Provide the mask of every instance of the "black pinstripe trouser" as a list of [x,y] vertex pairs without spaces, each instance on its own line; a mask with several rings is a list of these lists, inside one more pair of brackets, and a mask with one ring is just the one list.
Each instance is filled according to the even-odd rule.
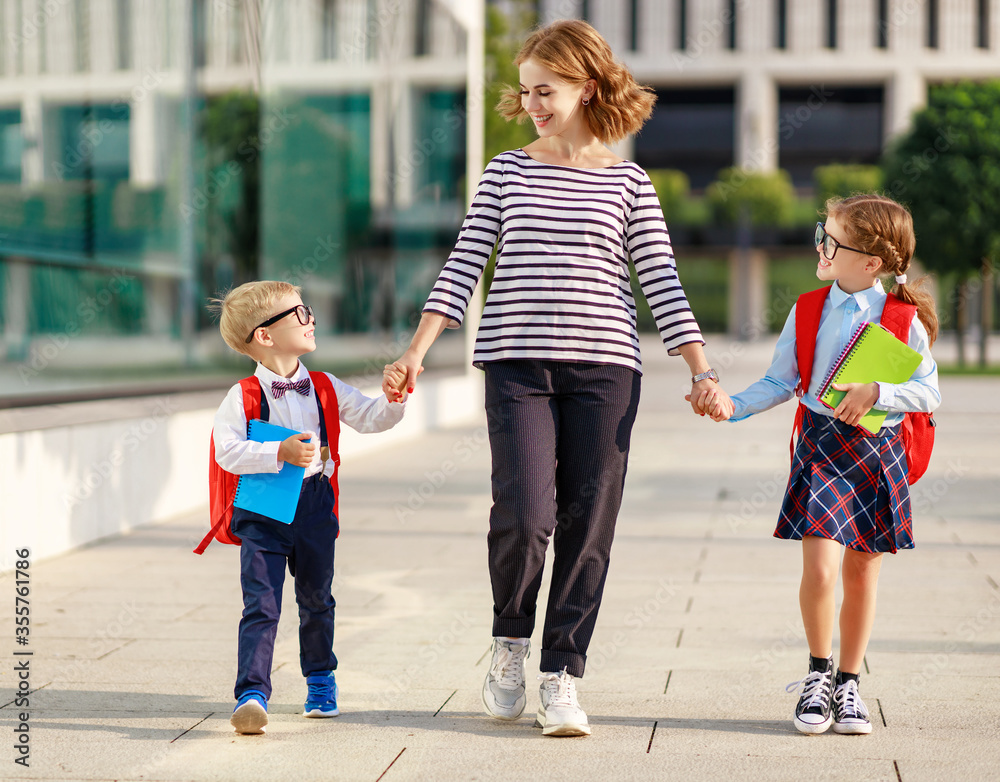
[[492,506],[488,538],[489,564],[494,602],[494,636],[530,637],[534,629],[536,604],[549,537],[554,538],[554,564],[543,632],[540,665],[542,671],[566,670],[573,676],[582,676],[603,593],[626,472],[630,437],[639,401],[640,375],[627,367],[559,361],[513,360],[486,363],[486,407],[492,455]]

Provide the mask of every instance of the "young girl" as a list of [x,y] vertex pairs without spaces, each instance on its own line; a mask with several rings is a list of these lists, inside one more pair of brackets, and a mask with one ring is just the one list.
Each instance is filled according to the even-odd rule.
[[[911,215],[902,205],[880,195],[858,195],[827,203],[827,222],[816,224],[817,278],[834,281],[822,309],[809,388],[803,390],[803,426],[774,537],[803,541],[803,561],[800,606],[811,657],[794,718],[795,728],[806,734],[822,733],[832,725],[837,733],[864,734],[872,732],[867,710],[858,693],[859,676],[874,618],[878,574],[883,553],[912,548],[910,501],[900,425],[904,412],[931,412],[940,404],[936,365],[929,350],[937,334],[937,320],[932,297],[906,283],[915,242]],[[907,343],[923,357],[909,381],[896,385],[880,382],[833,385],[847,394],[834,411],[826,407],[815,396],[832,365],[861,323],[879,322],[887,296],[879,277],[885,275],[895,279],[895,297],[916,307]],[[800,378],[796,360],[796,312],[793,306],[778,341],[771,366],[764,377],[730,400],[715,403],[712,417],[740,420],[791,399]],[[832,649],[835,609],[835,587],[842,549],[844,594],[840,615],[840,666],[834,679]],[[877,436],[855,425],[872,407],[889,412]]]
[[683,356],[691,372],[694,394],[716,388],[717,377],[704,356],[701,335],[678,278],[663,214],[648,175],[637,165],[618,156],[606,146],[638,131],[650,114],[656,96],[636,83],[595,29],[583,21],[558,21],[531,34],[517,57],[520,87],[508,91],[497,108],[505,118],[531,122],[539,138],[527,146],[498,155],[487,166],[456,244],[429,297],[409,349],[386,369],[384,388],[390,400],[412,392],[426,352],[447,326],[457,327],[495,246],[496,270],[477,334],[473,362],[485,370],[486,407],[492,456],[493,505],[489,519],[488,557],[493,593],[493,657],[482,688],[483,708],[496,719],[518,720],[526,706],[524,662],[535,625],[546,548],[553,539],[554,561],[539,658],[541,684],[536,722],[547,736],[589,735],[592,729],[576,695],[602,598],[625,476],[631,431],[638,407],[641,365],[633,299],[628,283],[630,258],[669,353]]

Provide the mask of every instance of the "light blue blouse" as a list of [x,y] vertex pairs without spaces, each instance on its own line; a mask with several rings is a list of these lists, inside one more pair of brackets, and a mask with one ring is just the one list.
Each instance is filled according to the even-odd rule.
[[[809,387],[801,400],[808,408],[822,415],[832,416],[833,411],[817,399],[816,394],[834,363],[859,327],[866,322],[879,322],[887,296],[879,280],[872,287],[854,294],[846,294],[835,281],[824,304],[817,336],[814,363]],[[905,412],[932,412],[940,403],[936,363],[931,356],[927,331],[918,318],[914,317],[910,330],[908,345],[921,354],[922,360],[910,380],[900,384],[878,382],[880,393],[874,408],[888,411],[884,426],[899,424]],[[799,380],[796,357],[795,310],[794,305],[779,336],[770,367],[764,377],[732,397],[735,407],[731,421],[738,421],[771,408],[794,397],[794,390]]]

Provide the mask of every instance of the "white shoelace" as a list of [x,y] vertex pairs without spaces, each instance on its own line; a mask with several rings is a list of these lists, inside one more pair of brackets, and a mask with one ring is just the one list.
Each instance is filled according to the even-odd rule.
[[834,698],[837,703],[840,717],[859,717],[867,719],[869,715],[868,711],[860,696],[857,683],[853,680],[847,680],[844,684],[837,688]]
[[826,673],[818,671],[811,671],[804,679],[786,685],[786,692],[796,692],[800,690],[804,701],[803,710],[813,707],[823,707],[829,696],[830,679]]
[[524,660],[528,653],[528,644],[510,644],[496,640],[496,651],[490,673],[500,687],[507,689],[516,689],[524,686],[523,667]]
[[580,708],[577,699],[574,678],[564,670],[558,673],[541,673],[538,677],[549,696],[549,701],[547,706],[568,707],[576,709]]

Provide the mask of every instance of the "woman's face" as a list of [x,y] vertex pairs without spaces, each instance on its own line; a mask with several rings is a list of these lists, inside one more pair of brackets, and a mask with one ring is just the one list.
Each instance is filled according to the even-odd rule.
[[519,68],[519,75],[522,106],[529,115],[539,136],[545,138],[576,130],[585,122],[583,100],[592,97],[595,87],[593,80],[580,84],[572,84],[562,79],[552,71],[529,57]]

